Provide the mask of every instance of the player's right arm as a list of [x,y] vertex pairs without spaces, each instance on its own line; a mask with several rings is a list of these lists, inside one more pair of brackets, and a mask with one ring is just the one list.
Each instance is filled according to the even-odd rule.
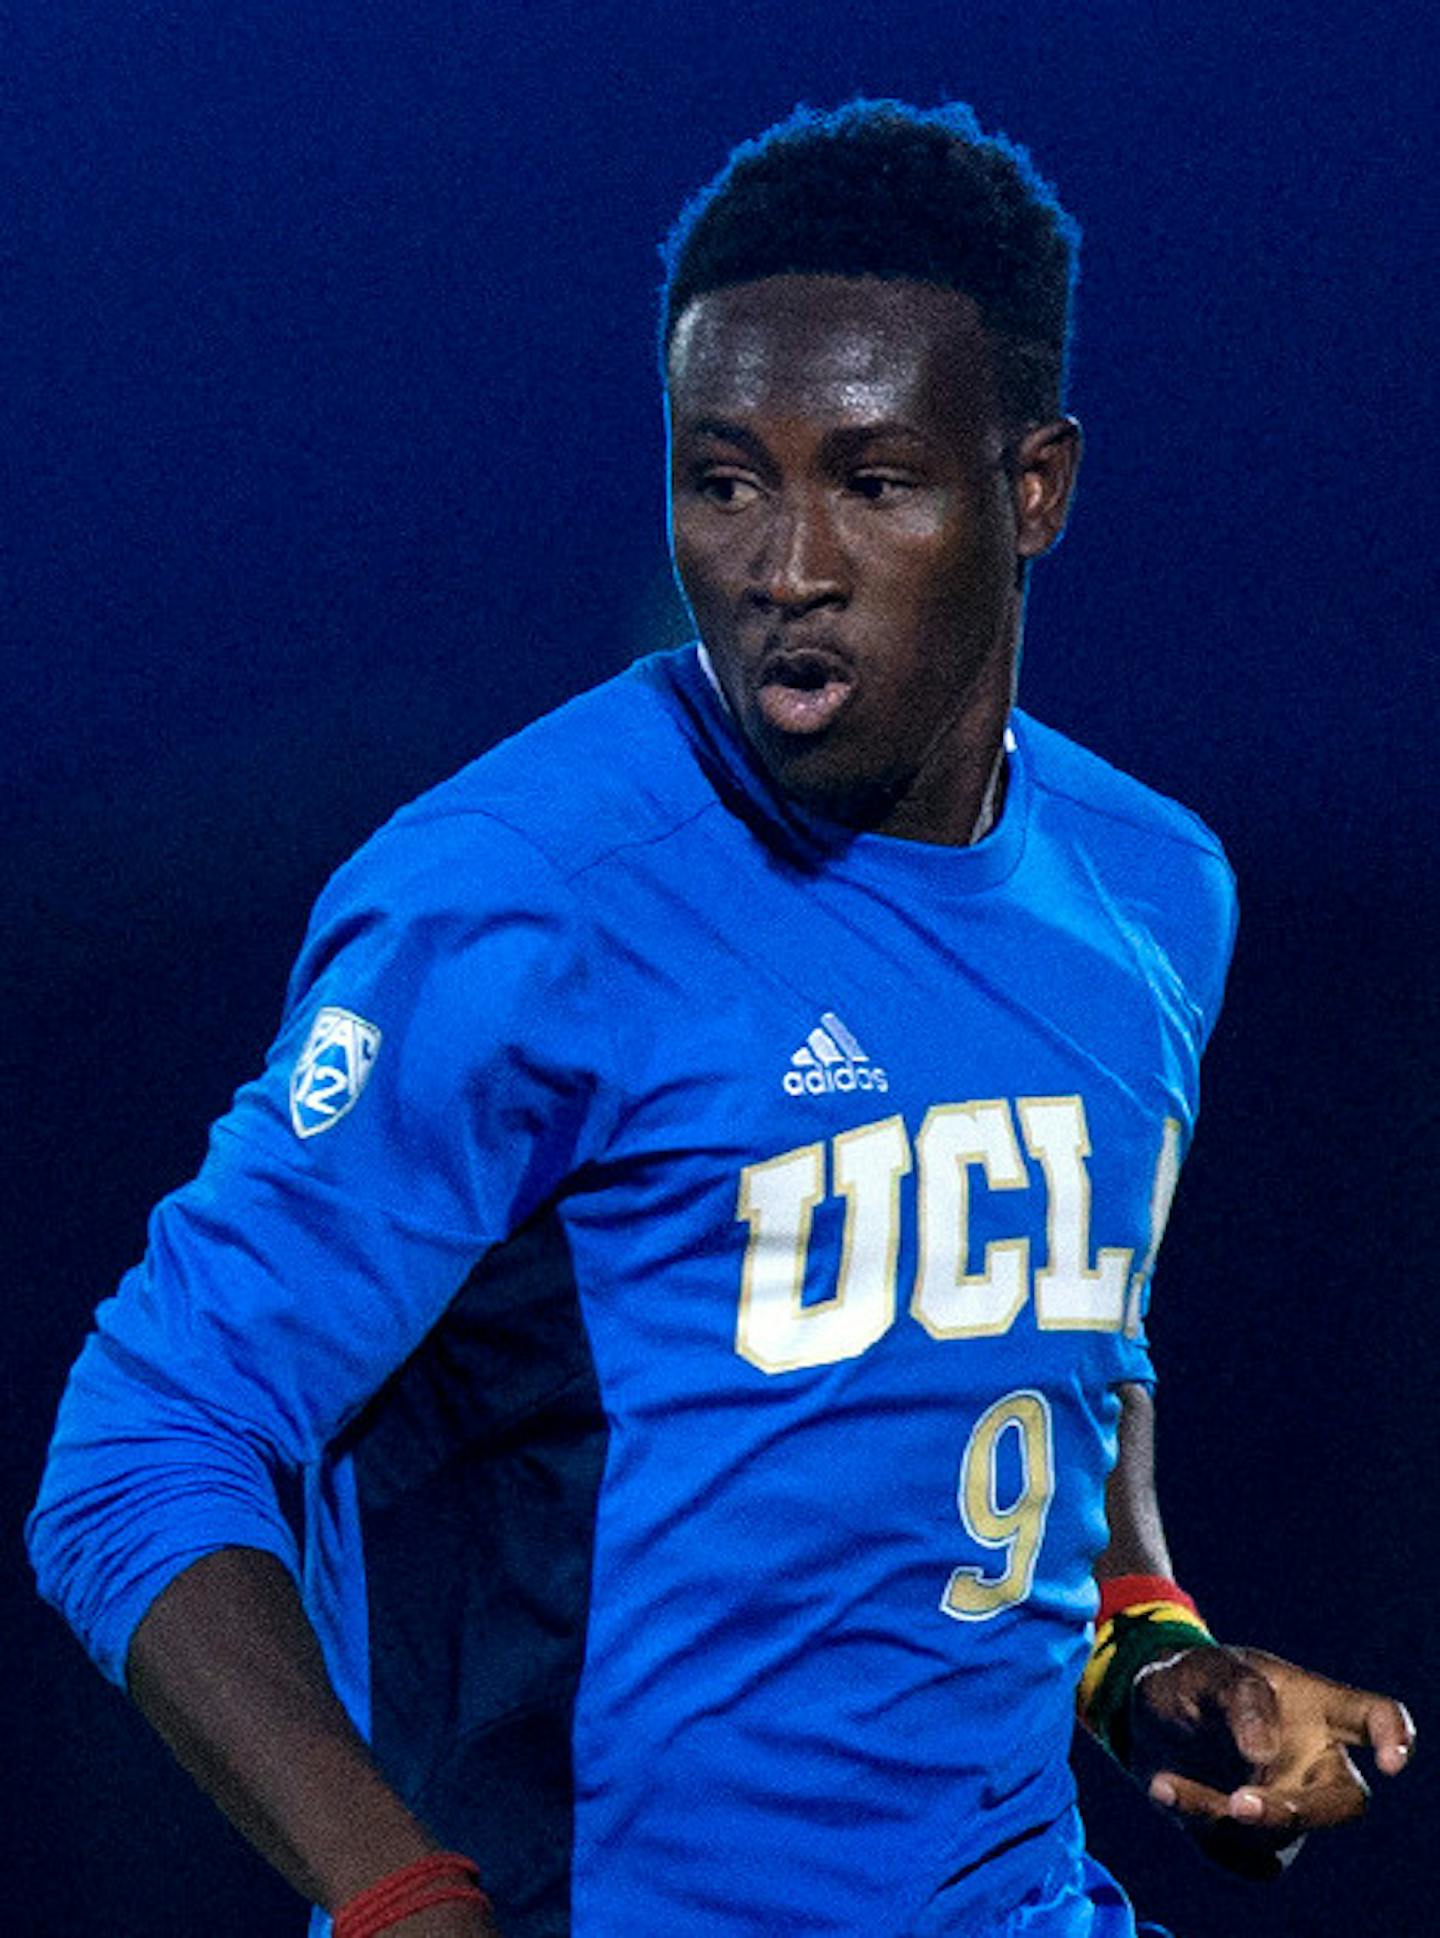
[[[391,827],[322,896],[268,1069],[215,1128],[202,1172],[154,1211],[146,1257],[102,1308],[64,1394],[29,1538],[42,1593],[60,1609],[103,1671],[129,1691],[206,1788],[291,1881],[328,1908],[435,1845],[379,1776],[351,1719],[369,1714],[369,1671],[358,1509],[330,1455],[337,1438],[441,1317],[477,1260],[527,1217],[601,1138],[598,1002],[579,917],[564,883],[522,839],[476,815]],[[473,1938],[476,1911],[450,1906],[406,1922],[405,1938]],[[286,1501],[304,1472],[330,1544],[298,1540]],[[300,1581],[324,1635],[324,1652],[301,1608]]]
[[[332,1912],[378,1880],[439,1848],[437,1841],[383,1781],[332,1688],[319,1647],[287,1569],[273,1556],[256,1550],[226,1549],[204,1557],[172,1580],[136,1629],[128,1655],[129,1693],[184,1766],[236,1826],[302,1895]],[[418,1914],[394,1928],[404,1938],[496,1938],[497,1928],[479,1904],[452,1903]]]

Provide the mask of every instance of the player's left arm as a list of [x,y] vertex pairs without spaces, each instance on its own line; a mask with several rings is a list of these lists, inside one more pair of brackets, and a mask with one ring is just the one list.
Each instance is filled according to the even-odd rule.
[[1127,1584],[1174,1579],[1154,1484],[1154,1407],[1147,1387],[1123,1385],[1118,1460],[1106,1493],[1110,1541],[1096,1565],[1097,1580],[1134,1609],[1101,1634],[1111,1657],[1104,1663],[1099,1646],[1086,1682],[1093,1711],[1107,1710],[1114,1726],[1099,1731],[1156,1803],[1177,1815],[1216,1861],[1249,1875],[1274,1875],[1307,1831],[1356,1819],[1365,1809],[1369,1789],[1349,1752],[1367,1749],[1380,1772],[1391,1777],[1405,1768],[1414,1746],[1415,1728],[1403,1703],[1314,1674],[1263,1650],[1219,1645],[1186,1609],[1165,1595]]

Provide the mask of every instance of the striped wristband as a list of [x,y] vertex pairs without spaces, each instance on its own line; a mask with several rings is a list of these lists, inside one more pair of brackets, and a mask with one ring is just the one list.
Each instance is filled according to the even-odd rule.
[[1101,1581],[1101,1599],[1092,1651],[1078,1688],[1077,1705],[1080,1721],[1121,1764],[1128,1767],[1131,1743],[1129,1698],[1139,1672],[1148,1665],[1198,1646],[1218,1646],[1200,1617],[1194,1600],[1168,1578],[1130,1574]]

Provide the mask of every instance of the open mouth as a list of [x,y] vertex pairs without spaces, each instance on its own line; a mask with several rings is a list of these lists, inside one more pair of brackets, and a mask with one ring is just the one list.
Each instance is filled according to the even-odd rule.
[[829,725],[854,692],[853,673],[839,657],[825,648],[793,647],[772,651],[762,660],[757,688],[758,708],[767,725],[780,733],[800,735],[816,734]]

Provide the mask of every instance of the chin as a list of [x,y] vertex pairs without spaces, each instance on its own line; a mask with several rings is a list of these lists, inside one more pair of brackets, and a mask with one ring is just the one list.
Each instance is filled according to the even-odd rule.
[[897,800],[905,791],[903,782],[857,773],[838,750],[817,742],[794,746],[763,739],[755,746],[759,759],[778,790],[805,810],[860,831],[884,821],[893,811]]

